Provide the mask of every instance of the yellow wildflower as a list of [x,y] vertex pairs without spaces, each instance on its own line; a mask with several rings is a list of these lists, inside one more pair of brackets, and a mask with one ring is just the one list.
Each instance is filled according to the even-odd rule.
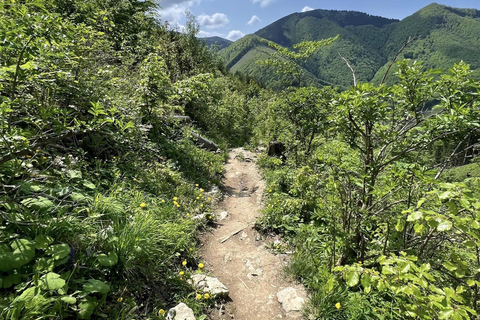
[[200,204],[200,206],[202,209],[204,205],[202,204]]
[[199,269],[203,269],[204,268],[204,264],[203,263],[199,263],[198,266]]
[[163,199],[162,198],[161,203],[165,203],[165,200]]
[[204,189],[200,189],[200,192],[204,192]]
[[211,201],[211,197],[209,197],[208,196],[207,201]]
[[196,200],[199,200],[200,198],[201,197],[196,197]]
[[362,264],[362,261],[358,261],[358,264]]
[[45,157],[42,157],[43,160],[47,160],[47,157],[43,156]]
[[269,189],[269,193],[272,193],[274,191],[271,189]]
[[196,187],[199,187],[199,184],[195,184]]
[[184,275],[184,271],[180,271],[179,274],[180,276]]
[[26,155],[26,158],[31,158],[31,156],[30,155]]
[[159,315],[162,316],[165,314],[165,310],[164,309],[160,309],[158,312]]
[[182,263],[183,266],[186,266],[187,265],[187,261],[185,259]]
[[204,294],[204,299],[209,299],[210,297],[211,296],[207,293]]
[[173,200],[176,201],[178,200],[178,197],[174,197]]
[[145,208],[147,206],[146,203],[141,203],[140,206],[141,208]]
[[117,300],[118,302],[122,302],[123,301],[123,297],[119,297]]
[[202,295],[201,294],[197,294],[196,297],[197,301],[198,300],[202,299]]
[[341,308],[341,303],[339,302],[338,301],[335,305],[336,308],[339,309]]
[[189,248],[189,251],[192,252],[193,250],[193,248]]

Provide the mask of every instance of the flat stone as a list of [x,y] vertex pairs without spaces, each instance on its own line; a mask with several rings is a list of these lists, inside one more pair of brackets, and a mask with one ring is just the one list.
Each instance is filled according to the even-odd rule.
[[305,298],[301,297],[297,289],[290,287],[284,289],[277,293],[277,299],[281,304],[286,313],[295,312],[301,312],[303,308],[305,302]]
[[209,293],[213,295],[228,295],[229,291],[227,287],[216,278],[207,276],[205,275],[198,274],[190,276],[192,283],[196,289],[204,291]]
[[216,213],[217,219],[218,221],[222,221],[227,219],[229,215],[229,212],[227,211],[223,211],[221,212],[217,214]]
[[205,219],[205,216],[207,216],[203,213],[192,217],[191,219],[194,220],[201,220]]
[[180,303],[175,307],[170,309],[168,312],[166,319],[169,320],[196,320],[192,309],[188,307],[185,303]]

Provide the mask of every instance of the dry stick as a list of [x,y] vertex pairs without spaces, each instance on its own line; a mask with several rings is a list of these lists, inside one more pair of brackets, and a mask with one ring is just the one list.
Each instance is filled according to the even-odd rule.
[[340,55],[340,54],[339,52],[339,56],[343,59],[347,66],[351,71],[353,76],[354,87],[358,86],[357,85],[356,77],[354,69],[352,68],[347,59]]
[[392,66],[396,61],[401,52],[409,45],[414,41],[418,39],[418,37],[409,37],[403,46],[396,54],[394,58],[389,64],[387,70],[384,75],[382,79],[381,84],[384,84],[385,81],[389,71]]
[[237,234],[245,229],[251,225],[252,224],[249,224],[235,231],[227,236],[221,240],[221,243],[223,243],[230,239],[233,236]]

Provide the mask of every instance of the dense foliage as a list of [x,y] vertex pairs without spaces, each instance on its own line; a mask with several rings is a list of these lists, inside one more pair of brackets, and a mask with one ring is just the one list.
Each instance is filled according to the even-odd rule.
[[[196,245],[196,233],[212,221],[211,209],[217,194],[209,189],[220,184],[227,147],[235,145],[256,146],[274,140],[286,146],[282,158],[262,156],[260,161],[269,185],[264,214],[257,226],[264,231],[282,234],[296,251],[289,269],[309,289],[311,297],[307,313],[318,319],[469,319],[479,314],[480,222],[478,143],[480,135],[480,81],[465,62],[453,63],[448,73],[425,71],[433,65],[404,60],[395,66],[396,80],[379,86],[362,81],[360,63],[371,64],[370,59],[349,60],[357,68],[359,84],[342,91],[332,87],[321,87],[307,67],[309,59],[329,59],[322,54],[362,33],[377,53],[397,22],[353,13],[310,13],[306,18],[313,19],[323,14],[331,37],[342,34],[337,41],[304,42],[307,33],[291,34],[293,49],[263,42],[255,35],[227,47],[229,67],[249,64],[245,57],[264,61],[282,74],[275,76],[279,87],[292,84],[315,85],[276,92],[263,89],[247,75],[236,77],[227,75],[221,62],[203,42],[197,40],[198,26],[191,16],[184,34],[168,30],[155,19],[156,2],[135,0],[108,1],[64,0],[0,1],[0,288],[0,319],[164,319],[166,309],[185,301],[201,320],[214,299],[197,291],[187,281],[190,274],[203,271]],[[446,24],[462,16],[462,30],[479,17],[477,11],[447,9],[434,4],[423,11],[447,10]],[[202,134],[222,146],[218,153],[202,149],[196,139]],[[385,63],[380,54],[364,51],[376,63]],[[273,68],[263,76],[276,75]],[[338,25],[351,33],[339,32]],[[235,56],[235,49],[246,54]]]
[[465,63],[456,64],[436,82],[431,72],[424,72],[420,64],[404,60],[397,67],[398,84],[392,86],[361,84],[339,93],[327,87],[293,89],[281,96],[260,115],[264,126],[257,131],[260,136],[277,139],[286,145],[285,160],[266,157],[261,161],[271,191],[264,216],[259,223],[259,228],[284,234],[297,249],[290,269],[312,292],[310,311],[320,319],[469,319],[479,312],[478,280],[480,241],[478,173],[471,176],[472,169],[448,169],[453,166],[471,162],[479,138],[480,84]]
[[[249,140],[248,103],[259,88],[222,75],[223,68],[210,50],[195,38],[198,28],[194,19],[190,18],[186,35],[166,30],[155,18],[156,3],[152,1],[123,0],[119,1],[49,0],[22,1],[4,0],[0,4],[0,319],[75,319],[106,318],[110,319],[163,318],[165,310],[182,301],[187,302],[200,317],[212,299],[202,298],[186,281],[191,272],[202,272],[196,246],[196,232],[212,220],[211,206],[216,194],[207,192],[212,186],[220,184],[225,151],[215,153],[200,148],[195,137],[200,134],[213,138],[222,146],[242,144]],[[173,116],[187,114],[193,121],[193,125],[179,122]],[[193,216],[204,213],[203,219],[193,220]]]

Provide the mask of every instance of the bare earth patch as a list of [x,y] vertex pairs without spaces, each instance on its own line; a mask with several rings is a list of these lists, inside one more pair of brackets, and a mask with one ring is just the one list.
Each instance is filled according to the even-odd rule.
[[[274,239],[263,241],[260,235],[252,228],[260,214],[260,210],[262,206],[261,198],[265,188],[265,184],[260,175],[255,163],[258,155],[241,149],[233,149],[230,154],[230,158],[226,166],[225,184],[226,192],[224,198],[218,205],[217,213],[228,211],[228,217],[218,223],[218,227],[204,234],[202,238],[202,254],[207,270],[229,288],[230,301],[211,312],[209,318],[213,320],[227,320],[231,319],[242,320],[265,319],[301,319],[301,312],[297,310],[291,310],[287,313],[278,300],[277,293],[288,287],[294,287],[301,297],[307,296],[303,288],[286,279],[283,270],[287,262],[287,255],[275,255],[265,246]],[[297,302],[303,298],[295,298]]]

